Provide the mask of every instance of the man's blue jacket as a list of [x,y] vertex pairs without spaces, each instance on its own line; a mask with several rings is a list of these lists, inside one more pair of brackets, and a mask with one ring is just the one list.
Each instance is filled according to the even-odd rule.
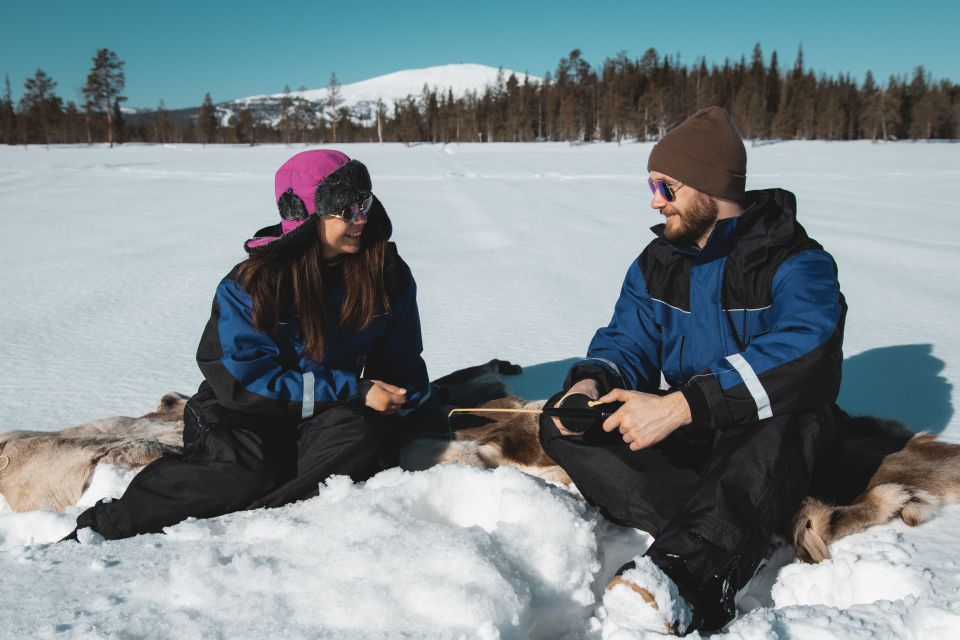
[[782,189],[746,192],[746,209],[740,217],[720,221],[703,249],[675,245],[664,238],[662,224],[651,229],[658,235],[630,266],[609,325],[596,331],[585,359],[574,365],[565,381],[565,388],[586,377],[598,380],[602,393],[614,387],[653,392],[661,387],[661,374],[671,388],[680,390],[688,401],[695,425],[715,428],[761,420],[775,415],[818,408],[835,401],[841,383],[842,339],[846,305],[838,284],[836,263],[796,220],[795,195]]

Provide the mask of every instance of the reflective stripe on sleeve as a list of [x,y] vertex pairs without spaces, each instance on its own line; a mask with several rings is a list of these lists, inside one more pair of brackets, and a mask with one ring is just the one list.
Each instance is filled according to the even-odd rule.
[[769,398],[765,390],[758,377],[751,366],[741,354],[734,354],[726,357],[726,359],[735,369],[742,379],[755,402],[757,407],[757,415],[759,421],[773,416]]
[[303,386],[302,409],[301,419],[311,418],[314,412],[315,396],[315,378],[313,372],[305,372],[303,375]]

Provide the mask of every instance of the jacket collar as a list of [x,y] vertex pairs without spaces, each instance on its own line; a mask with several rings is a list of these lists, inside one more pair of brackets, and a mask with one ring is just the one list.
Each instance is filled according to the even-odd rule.
[[796,217],[796,198],[791,192],[781,189],[768,189],[745,192],[745,210],[739,217],[719,221],[703,250],[695,246],[675,244],[664,236],[665,224],[661,223],[650,228],[657,237],[648,249],[659,262],[666,264],[685,258],[698,262],[706,262],[734,252],[742,254],[747,264],[764,260],[769,247],[780,246],[791,242],[797,230]]

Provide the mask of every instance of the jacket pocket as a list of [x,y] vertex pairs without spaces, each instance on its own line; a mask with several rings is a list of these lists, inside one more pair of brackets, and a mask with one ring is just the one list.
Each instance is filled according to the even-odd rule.
[[685,341],[685,336],[681,336],[678,355],[678,366],[677,366],[680,378],[686,381],[687,377],[684,371],[683,364],[683,360]]
[[662,372],[665,379],[672,386],[678,386],[685,380],[683,372],[683,364],[685,343],[686,337],[680,334],[672,343],[665,345],[664,352],[662,358],[663,365]]

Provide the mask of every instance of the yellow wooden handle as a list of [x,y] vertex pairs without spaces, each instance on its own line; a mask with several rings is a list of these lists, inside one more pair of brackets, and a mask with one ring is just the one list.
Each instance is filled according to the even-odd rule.
[[541,409],[519,409],[497,408],[458,408],[450,411],[448,418],[456,413],[508,413],[531,414],[541,414],[543,410]]

